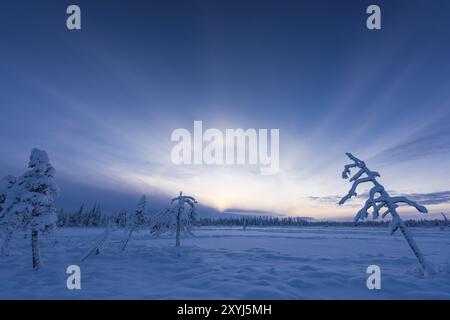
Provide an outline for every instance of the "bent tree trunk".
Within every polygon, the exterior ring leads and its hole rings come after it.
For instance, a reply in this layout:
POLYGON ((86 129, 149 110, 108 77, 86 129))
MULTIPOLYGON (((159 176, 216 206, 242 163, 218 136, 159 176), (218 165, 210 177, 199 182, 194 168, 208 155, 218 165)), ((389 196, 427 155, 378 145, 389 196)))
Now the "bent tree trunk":
POLYGON ((176 220, 176 245, 177 247, 180 246, 180 232, 181 228, 180 223, 180 216, 181 210, 179 209, 177 213, 176 220))
POLYGON ((392 204, 388 204, 388 207, 394 220, 395 218, 398 222, 398 227, 403 235, 418 261, 424 275, 428 275, 431 271, 431 269, 429 266, 420 250, 406 226, 404 222, 398 214, 395 207, 392 204))
POLYGON ((127 245, 131 237, 134 230, 134 228, 130 230, 127 238, 122 248, 122 251, 125 251, 127 245))
POLYGON ((97 255, 101 254, 100 253, 100 250, 103 246, 108 238, 111 232, 112 232, 109 225, 108 225, 105 230, 105 231, 100 240, 95 246, 95 247, 88 252, 81 260, 81 261, 85 261, 88 258, 95 253, 97 255))
POLYGON ((39 269, 40 265, 39 247, 38 238, 38 230, 34 228, 32 230, 31 240, 32 244, 32 261, 33 269, 35 270, 39 269))
POLYGON ((428 275, 432 271, 429 266, 414 240, 412 236, 404 223, 400 218, 399 224, 399 228, 407 242, 417 259, 422 269, 424 275, 428 275))

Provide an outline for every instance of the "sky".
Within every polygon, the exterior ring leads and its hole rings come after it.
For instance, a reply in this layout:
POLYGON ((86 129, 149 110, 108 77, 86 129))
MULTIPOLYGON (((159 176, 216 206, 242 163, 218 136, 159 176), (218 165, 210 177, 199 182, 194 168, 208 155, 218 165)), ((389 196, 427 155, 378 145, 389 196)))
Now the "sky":
POLYGON ((2 2, 0 16, 0 175, 24 173, 31 149, 36 147, 46 150, 56 170, 60 193, 56 205, 69 209, 96 202, 109 211, 134 208, 142 194, 146 194, 154 208, 161 208, 180 191, 196 197, 205 209, 220 212, 249 212, 307 216, 318 218, 340 218, 355 215, 367 190, 361 189, 361 196, 347 205, 338 206, 337 202, 349 189, 351 183, 341 178, 342 167, 349 162, 344 152, 351 152, 381 174, 380 180, 391 193, 407 195, 427 205, 432 214, 450 209, 450 1, 444 1, 283 1, 255 0, 121 1, 19 1, 2 2), (169 157, 174 144, 170 134, 179 127, 192 131, 194 121, 202 121, 204 129, 280 129, 280 169, 277 175, 261 175, 257 165, 175 165, 169 157), (66 29, 66 7, 75 3, 81 7, 81 30, 66 29), (366 8, 373 3, 381 7, 381 30, 368 30, 366 8))

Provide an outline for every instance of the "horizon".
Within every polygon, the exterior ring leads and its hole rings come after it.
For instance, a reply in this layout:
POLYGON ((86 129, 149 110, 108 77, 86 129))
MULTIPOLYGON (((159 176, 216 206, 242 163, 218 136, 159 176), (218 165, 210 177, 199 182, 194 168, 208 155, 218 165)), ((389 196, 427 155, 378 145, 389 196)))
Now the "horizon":
POLYGON ((450 2, 442 1, 430 8, 426 1, 408 2, 377 1, 383 8, 383 30, 368 32, 365 25, 367 3, 359 1, 323 1, 312 3, 259 2, 257 13, 252 2, 194 1, 188 4, 172 1, 144 3, 131 0, 125 12, 120 1, 99 2, 77 1, 83 9, 83 30, 72 32, 62 28, 66 3, 55 4, 18 1, 5 4, 0 24, 4 39, 0 52, 1 109, 0 142, 3 151, 0 160, 0 176, 24 174, 31 148, 41 148, 47 152, 57 173, 56 178, 61 190, 56 206, 69 210, 98 202, 106 211, 135 209, 141 194, 147 195, 152 208, 164 207, 180 190, 197 198, 204 209, 222 213, 233 211, 309 216, 318 219, 352 219, 362 205, 367 189, 361 189, 357 198, 342 206, 336 204, 352 185, 340 175, 348 161, 344 153, 351 152, 381 174, 380 180, 391 194, 407 195, 426 206, 431 213, 424 215, 400 208, 407 218, 432 219, 450 210, 450 92, 449 43, 448 38, 450 2), (279 171, 272 175, 260 175, 260 165, 243 164, 225 165, 175 165, 171 159, 171 150, 177 144, 170 139, 174 130, 184 128, 194 133, 194 121, 202 121, 204 127, 224 132, 229 129, 279 129, 279 171))

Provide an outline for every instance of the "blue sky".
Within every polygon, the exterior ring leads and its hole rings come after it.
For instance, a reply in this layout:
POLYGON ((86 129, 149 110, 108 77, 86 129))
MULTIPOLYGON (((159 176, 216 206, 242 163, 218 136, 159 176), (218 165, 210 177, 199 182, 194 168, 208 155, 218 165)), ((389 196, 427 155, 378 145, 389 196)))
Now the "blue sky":
POLYGON ((393 193, 414 194, 427 203, 432 212, 449 209, 450 152, 450 3, 446 1, 376 1, 382 11, 382 30, 370 31, 365 28, 367 1, 96 1, 14 1, 3 3, 0 15, 0 174, 22 174, 32 147, 45 148, 57 170, 61 193, 57 205, 69 208, 96 201, 109 210, 134 207, 142 193, 147 194, 155 207, 162 206, 168 197, 182 190, 197 197, 204 205, 220 211, 261 211, 319 217, 337 217, 351 215, 355 210, 353 206, 338 207, 332 199, 345 194, 349 186, 340 176, 346 152, 352 152, 382 174, 382 181, 393 193), (194 120, 202 120, 206 128, 280 128, 280 173, 275 176, 262 176, 253 168, 245 166, 176 166, 170 162, 171 132, 177 128, 192 128, 194 120), (76 3, 82 8, 82 31, 68 31, 65 26, 67 5, 76 3))

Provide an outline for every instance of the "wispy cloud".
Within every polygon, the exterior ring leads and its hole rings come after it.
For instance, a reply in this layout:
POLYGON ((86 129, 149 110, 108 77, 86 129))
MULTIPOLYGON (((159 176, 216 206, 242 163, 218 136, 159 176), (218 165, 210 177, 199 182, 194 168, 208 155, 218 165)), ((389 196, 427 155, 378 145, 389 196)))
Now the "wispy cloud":
MULTIPOLYGON (((309 200, 318 204, 325 205, 337 205, 342 198, 342 196, 336 195, 330 195, 326 196, 310 196, 305 198, 309 200)), ((367 198, 367 194, 360 194, 357 196, 352 198, 352 201, 346 204, 347 207, 357 207, 361 205, 363 201, 367 198)))
POLYGON ((237 208, 229 208, 231 209, 227 209, 224 213, 242 215, 261 216, 286 216, 286 214, 278 212, 269 211, 261 210, 253 210, 237 208))
POLYGON ((442 154, 450 153, 450 113, 448 113, 439 119, 425 126, 401 142, 393 146, 386 148, 374 156, 371 160, 375 162, 383 163, 404 161, 442 154))
POLYGON ((450 191, 440 191, 442 192, 422 193, 400 194, 399 195, 408 197, 412 200, 416 201, 423 205, 436 205, 441 204, 450 203, 450 191))
MULTIPOLYGON (((404 196, 419 203, 423 205, 434 205, 450 203, 450 191, 443 191, 427 193, 398 193, 394 191, 389 191, 390 194, 396 196, 404 196)), ((320 197, 312 196, 308 197, 308 199, 319 203, 329 205, 338 203, 342 196, 334 195, 329 195, 320 197)), ((354 199, 359 203, 367 199, 368 195, 367 193, 357 195, 354 199)), ((358 206, 354 202, 351 206, 358 206)))

